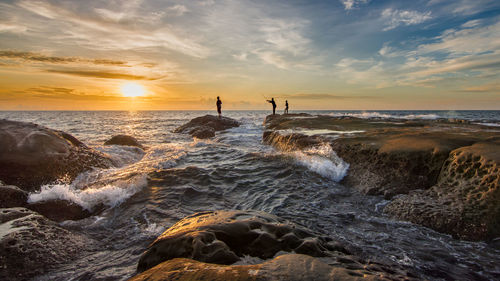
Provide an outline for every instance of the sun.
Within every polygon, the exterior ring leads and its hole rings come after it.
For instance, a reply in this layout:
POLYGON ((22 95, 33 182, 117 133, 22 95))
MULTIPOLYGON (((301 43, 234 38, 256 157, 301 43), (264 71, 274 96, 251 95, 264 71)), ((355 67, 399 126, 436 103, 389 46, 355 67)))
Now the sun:
POLYGON ((142 85, 136 83, 130 82, 121 86, 121 92, 124 97, 136 97, 143 96, 145 93, 145 91, 142 85))

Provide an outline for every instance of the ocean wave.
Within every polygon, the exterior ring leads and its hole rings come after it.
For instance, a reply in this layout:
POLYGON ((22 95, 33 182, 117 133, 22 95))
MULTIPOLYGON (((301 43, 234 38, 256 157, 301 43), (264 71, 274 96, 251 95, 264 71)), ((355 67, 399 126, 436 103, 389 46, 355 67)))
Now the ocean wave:
POLYGON ((297 164, 305 167, 314 172, 319 174, 324 177, 329 178, 337 182, 343 179, 347 173, 349 168, 349 164, 339 157, 337 155, 334 151, 329 144, 324 144, 320 146, 312 148, 302 151, 295 151, 291 152, 297 164))
POLYGON ((147 185, 147 179, 145 175, 143 175, 124 181, 119 181, 100 187, 92 187, 84 189, 79 189, 70 184, 51 184, 42 186, 40 192, 29 194, 28 203, 32 203, 53 200, 63 200, 72 202, 79 205, 87 210, 92 211, 95 206, 101 205, 101 204, 112 208, 122 203, 139 191, 147 185))
POLYGON ((400 115, 396 115, 377 112, 364 112, 360 113, 330 113, 326 115, 337 117, 346 116, 356 117, 358 118, 369 119, 374 118, 391 119, 389 118, 398 119, 409 119, 407 120, 415 119, 419 119, 434 120, 442 117, 436 114, 416 114, 400 115))

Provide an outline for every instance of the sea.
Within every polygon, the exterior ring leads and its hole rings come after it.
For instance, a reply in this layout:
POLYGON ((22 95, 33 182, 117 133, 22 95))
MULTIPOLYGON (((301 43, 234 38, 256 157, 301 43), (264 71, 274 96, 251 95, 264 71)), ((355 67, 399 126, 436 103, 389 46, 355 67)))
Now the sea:
MULTIPOLYGON (((90 238, 88 248, 80 253, 79 257, 34 280, 126 280, 135 274, 139 257, 160 234, 185 216, 202 211, 234 209, 239 210, 260 210, 279 216, 348 245, 360 257, 366 260, 401 266, 415 272, 419 278, 431 280, 500 280, 500 248, 481 242, 462 241, 415 224, 391 219, 382 212, 388 201, 382 197, 365 195, 348 186, 339 183, 349 170, 349 164, 337 157, 329 145, 302 151, 280 151, 262 142, 263 122, 269 111, 224 111, 223 115, 238 120, 242 125, 217 134, 215 138, 200 140, 184 134, 172 133, 175 128, 198 116, 216 113, 211 111, 3 111, 0 115, 0 119, 5 119, 31 122, 70 133, 89 146, 109 155, 119 166, 107 169, 95 169, 81 174, 72 182, 62 179, 52 184, 42 186, 40 191, 30 194, 29 201, 34 202, 51 199, 69 200, 89 210, 104 209, 96 215, 82 220, 61 222, 61 226, 90 238), (104 142, 116 134, 132 135, 147 148, 143 151, 134 147, 118 146, 103 146, 104 142)), ((500 111, 302 111, 313 114, 367 118, 432 119, 444 118, 463 119, 497 129, 500 125, 500 111)), ((261 261, 247 257, 243 262, 254 263, 261 261)))

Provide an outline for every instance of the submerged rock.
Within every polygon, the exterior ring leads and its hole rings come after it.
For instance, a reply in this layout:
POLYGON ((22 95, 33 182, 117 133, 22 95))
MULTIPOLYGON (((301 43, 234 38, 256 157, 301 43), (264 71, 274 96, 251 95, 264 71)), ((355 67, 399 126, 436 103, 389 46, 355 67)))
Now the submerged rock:
POLYGON ((105 142, 104 145, 116 145, 131 146, 138 147, 142 149, 144 149, 144 148, 134 137, 126 135, 115 135, 110 139, 105 142))
POLYGON ((260 264, 250 265, 222 265, 206 263, 183 258, 177 258, 160 264, 130 279, 130 281, 137 281, 154 280, 159 281, 176 280, 181 281, 186 280, 201 280, 224 281, 228 280, 237 281, 274 281, 283 280, 292 281, 315 280, 319 281, 342 280, 411 280, 408 278, 404 278, 382 273, 375 273, 362 268, 358 269, 350 269, 339 267, 331 266, 317 259, 306 255, 294 254, 286 254, 260 264))
POLYGON ((76 257, 80 252, 89 242, 87 238, 78 234, 72 233, 60 227, 40 214, 24 208, 6 208, 0 210, 0 226, 1 230, 0 237, 0 280, 26 280, 44 273, 76 257))
POLYGON ((199 117, 193 119, 188 123, 181 126, 174 130, 175 133, 188 133, 194 137, 201 138, 207 138, 214 137, 216 131, 220 131, 239 126, 239 122, 233 119, 226 117, 219 117, 211 115, 207 115, 199 117))
POLYGON ((89 217, 93 214, 81 206, 71 202, 63 200, 50 200, 46 201, 42 201, 34 203, 31 203, 26 207, 37 212, 52 220, 57 222, 61 222, 67 220, 78 220, 89 217))
POLYGON ((9 184, 15 185, 26 191, 32 191, 38 189, 42 184, 46 184, 62 178, 72 180, 79 174, 94 167, 104 168, 112 166, 112 161, 102 153, 88 147, 74 137, 64 132, 51 129, 31 123, 4 120, 0 120, 0 179, 9 184))
POLYGON ((16 186, 10 185, 4 185, 1 181, 0 184, 0 208, 22 207, 26 205, 27 203, 28 193, 22 190, 16 186))
POLYGON ((429 189, 411 193, 396 199, 385 207, 385 212, 398 219, 406 220, 429 227, 441 232, 451 234, 455 237, 470 240, 479 240, 492 239, 500 236, 500 144, 493 142, 483 142, 454 150, 444 164, 439 177, 438 183, 429 189))

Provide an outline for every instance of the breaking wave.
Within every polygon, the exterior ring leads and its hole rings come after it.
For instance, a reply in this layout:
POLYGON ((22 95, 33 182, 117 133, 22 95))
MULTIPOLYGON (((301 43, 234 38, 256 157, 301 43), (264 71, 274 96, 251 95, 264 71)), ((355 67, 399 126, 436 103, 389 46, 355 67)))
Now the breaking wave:
POLYGON ((349 168, 349 164, 339 157, 337 155, 334 151, 329 144, 324 144, 320 146, 312 148, 302 151, 296 151, 292 152, 292 156, 293 156, 297 164, 301 165, 318 174, 324 177, 332 180, 337 182, 343 179, 347 173, 349 168))

